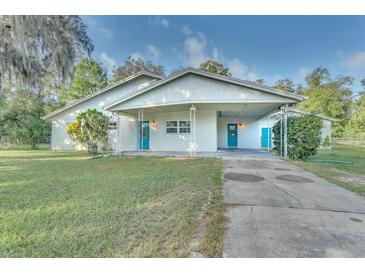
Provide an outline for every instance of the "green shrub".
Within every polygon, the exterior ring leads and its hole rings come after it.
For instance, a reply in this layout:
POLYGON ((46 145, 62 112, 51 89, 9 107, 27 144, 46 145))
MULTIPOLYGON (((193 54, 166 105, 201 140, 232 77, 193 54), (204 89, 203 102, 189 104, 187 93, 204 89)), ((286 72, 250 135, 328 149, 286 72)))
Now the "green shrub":
MULTIPOLYGON (((287 129, 288 151, 288 157, 292 159, 307 159, 308 157, 317 153, 317 150, 321 143, 321 130, 323 126, 323 123, 321 118, 311 115, 301 117, 289 116, 287 120, 288 130, 287 129)), ((274 139, 274 150, 280 153, 281 149, 280 132, 280 121, 273 126, 274 139)), ((282 132, 284 136, 284 129, 282 132)), ((284 141, 284 137, 282 136, 282 137, 284 141)))
POLYGON ((89 109, 85 111, 78 114, 76 121, 72 123, 67 126, 67 132, 72 139, 80 143, 85 146, 90 153, 95 153, 99 151, 106 151, 108 143, 108 132, 109 118, 105 115, 95 109, 89 109))
POLYGON ((323 140, 322 145, 322 147, 325 148, 330 148, 331 144, 331 142, 329 136, 328 136, 323 140))

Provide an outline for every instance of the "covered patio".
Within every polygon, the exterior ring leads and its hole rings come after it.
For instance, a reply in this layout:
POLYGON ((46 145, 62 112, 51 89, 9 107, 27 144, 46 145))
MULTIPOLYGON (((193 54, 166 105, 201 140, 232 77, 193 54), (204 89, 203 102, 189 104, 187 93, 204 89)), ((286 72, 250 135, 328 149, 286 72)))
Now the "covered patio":
MULTIPOLYGON (((270 113, 277 113, 283 105, 278 103, 182 103, 156 106, 147 106, 140 108, 121 109, 112 111, 120 117, 129 117, 129 126, 125 126, 126 120, 122 121, 119 128, 127 128, 131 129, 126 133, 129 145, 134 142, 134 149, 123 150, 124 143, 116 144, 124 155, 167 155, 188 156, 241 157, 265 158, 272 154, 268 153, 272 147, 271 136, 271 128, 277 121, 270 117, 270 113), (234 134, 229 130, 232 126, 236 127, 234 134), (262 136, 264 129, 268 132, 268 136, 262 136), (232 134, 235 138, 232 144, 232 134), (183 122, 184 128, 180 127, 183 122)), ((119 141, 125 139, 118 136, 119 141)))
POLYGON ((119 123, 118 152, 133 152, 138 151, 139 153, 152 152, 167 153, 171 152, 188 153, 192 156, 199 154, 211 155, 224 154, 220 149, 252 149, 259 150, 264 148, 269 151, 272 146, 272 137, 271 130, 273 123, 270 119, 272 113, 277 112, 284 107, 295 104, 304 98, 298 95, 230 77, 226 77, 191 68, 187 68, 144 88, 112 102, 105 106, 105 110, 118 115, 119 123))

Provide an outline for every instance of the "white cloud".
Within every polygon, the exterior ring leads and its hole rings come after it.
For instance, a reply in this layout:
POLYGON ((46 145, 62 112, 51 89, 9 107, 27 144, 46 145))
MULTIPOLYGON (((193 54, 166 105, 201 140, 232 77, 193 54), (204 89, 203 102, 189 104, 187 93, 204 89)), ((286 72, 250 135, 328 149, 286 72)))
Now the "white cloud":
POLYGON ((160 50, 155 46, 153 45, 146 45, 147 55, 150 61, 151 60, 153 62, 157 62, 159 58, 160 54, 160 50))
POLYGON ((217 61, 220 61, 222 58, 221 53, 220 53, 218 48, 216 47, 214 47, 212 51, 212 58, 217 61))
POLYGON ((170 23, 169 20, 160 16, 153 16, 151 20, 149 20, 150 24, 155 25, 162 26, 164 28, 168 28, 170 27, 170 23))
POLYGON ((164 18, 163 17, 160 21, 160 23, 163 27, 168 28, 170 24, 168 20, 164 18))
POLYGON ((365 68, 365 51, 359 51, 361 52, 356 52, 356 53, 350 56, 342 62, 342 64, 343 66, 352 70, 359 70, 365 68))
POLYGON ((186 38, 184 42, 184 47, 187 54, 187 64, 190 66, 197 67, 208 58, 207 54, 206 53, 207 41, 205 35, 201 33, 198 33, 197 35, 186 38))
POLYGON ((113 38, 113 34, 111 30, 107 28, 103 27, 99 27, 99 30, 101 34, 105 37, 109 39, 112 39, 113 38))
POLYGON ((139 52, 132 52, 134 53, 130 53, 132 54, 130 55, 132 59, 139 59, 139 58, 143 59, 143 57, 141 53, 139 52))
POLYGON ((188 35, 189 36, 193 34, 193 32, 191 28, 189 27, 191 26, 185 25, 181 28, 181 32, 185 35, 188 35))
POLYGON ((237 58, 226 58, 220 49, 216 47, 212 47, 211 54, 208 54, 208 41, 206 37, 203 33, 197 33, 196 35, 187 37, 184 42, 185 58, 185 62, 190 66, 197 67, 203 62, 209 59, 211 59, 221 63, 228 68, 231 73, 233 77, 254 81, 260 78, 258 74, 253 70, 243 63, 237 58))
POLYGON ((115 59, 108 56, 107 53, 103 52, 102 52, 100 56, 100 61, 109 69, 107 70, 112 70, 115 65, 116 65, 116 61, 115 59))
POLYGON ((241 79, 245 79, 250 81, 254 81, 259 78, 257 74, 253 71, 251 70, 237 58, 233 58, 233 59, 227 61, 227 66, 233 77, 235 77, 241 79))
POLYGON ((340 50, 339 50, 335 52, 336 57, 342 58, 344 56, 344 52, 340 50))
POLYGON ((85 21, 86 25, 94 29, 100 33, 100 34, 109 39, 112 39, 113 37, 113 32, 109 29, 101 25, 100 24, 98 21, 92 18, 86 17, 85 21))
POLYGON ((298 71, 298 73, 297 73, 299 78, 301 81, 305 79, 305 78, 311 71, 310 69, 305 67, 301 67, 298 71))

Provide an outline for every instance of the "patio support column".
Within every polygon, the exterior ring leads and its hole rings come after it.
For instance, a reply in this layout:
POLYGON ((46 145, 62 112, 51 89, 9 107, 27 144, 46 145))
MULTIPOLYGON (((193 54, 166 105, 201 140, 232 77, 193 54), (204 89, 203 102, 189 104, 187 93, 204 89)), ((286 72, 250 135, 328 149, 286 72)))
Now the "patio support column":
POLYGON ((288 144, 287 139, 287 105, 285 105, 284 108, 284 138, 283 136, 284 140, 284 158, 287 158, 287 151, 288 153, 287 148, 288 144))
POLYGON ((282 108, 280 111, 280 155, 282 158, 283 154, 283 119, 282 108))
POLYGON ((270 126, 270 116, 267 117, 268 125, 268 130, 267 128, 268 132, 268 136, 267 149, 268 153, 270 150, 270 141, 271 143, 270 134, 271 133, 270 126))
POLYGON ((120 116, 118 112, 117 115, 117 151, 116 151, 118 156, 120 157, 121 155, 121 133, 120 116))
POLYGON ((190 148, 189 146, 190 151, 190 155, 191 157, 196 156, 196 109, 194 105, 191 105, 189 115, 190 113, 190 148))
POLYGON ((142 139, 143 131, 143 113, 143 109, 139 109, 138 112, 138 117, 137 128, 138 136, 137 134, 138 140, 137 142, 138 146, 138 152, 141 154, 139 155, 143 155, 143 137, 142 139))

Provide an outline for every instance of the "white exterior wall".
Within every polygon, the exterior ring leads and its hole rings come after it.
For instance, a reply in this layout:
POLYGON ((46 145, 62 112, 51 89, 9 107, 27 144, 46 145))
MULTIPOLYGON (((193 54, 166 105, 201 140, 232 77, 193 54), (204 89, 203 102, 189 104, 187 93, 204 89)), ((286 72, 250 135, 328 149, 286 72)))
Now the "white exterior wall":
MULTIPOLYGON (((102 109, 104 105, 121 97, 137 89, 141 89, 155 79, 143 75, 142 76, 116 87, 68 109, 51 118, 52 122, 52 127, 51 148, 55 150, 61 150, 84 149, 81 145, 74 143, 69 137, 66 130, 67 125, 75 120, 76 116, 81 112, 91 108, 93 108, 103 112, 110 117, 112 121, 117 121, 117 116, 108 111, 103 111, 102 109)), ((110 134, 110 147, 115 148, 117 144, 117 132, 113 130, 110 134)))
POLYGON ((137 121, 135 118, 131 117, 124 116, 120 116, 120 132, 119 136, 120 140, 120 151, 135 151, 138 149, 137 144, 137 121))
MULTIPOLYGON (((190 146, 190 134, 178 134, 166 133, 166 121, 189 121, 190 117, 188 109, 187 111, 172 112, 148 114, 144 113, 144 121, 150 121, 150 138, 149 142, 151 151, 188 151, 190 146), (156 123, 156 127, 152 127, 152 123, 153 119, 156 123)), ((216 151, 217 147, 217 137, 216 110, 198 110, 196 114, 196 137, 197 151, 208 152, 216 151)), ((137 120, 134 118, 129 118, 123 125, 121 134, 122 136, 122 151, 134 151, 138 148, 137 131, 137 120)), ((191 126, 191 133, 193 130, 191 126)))

